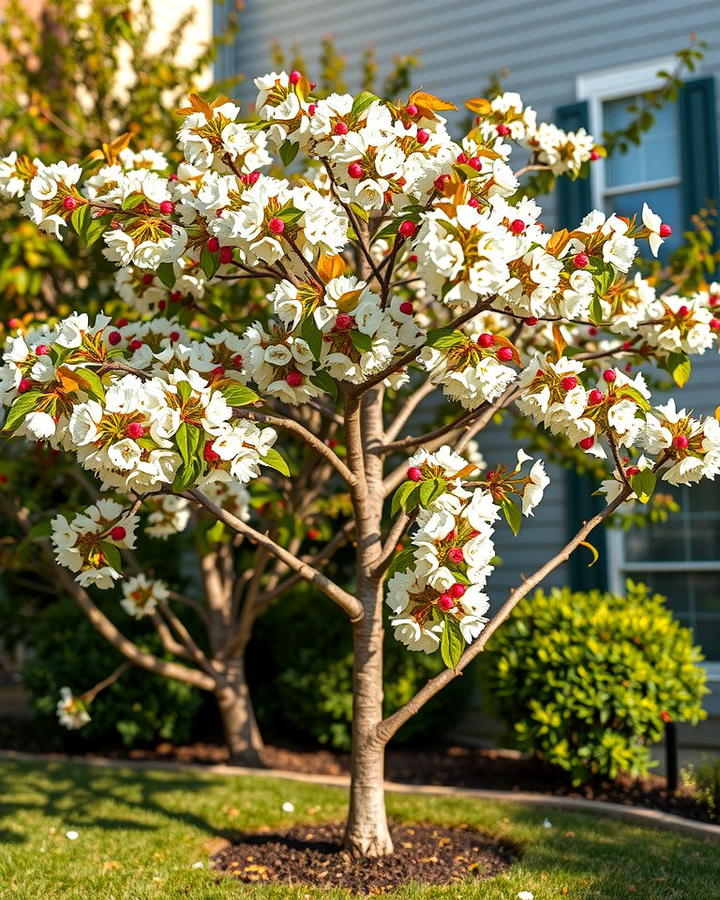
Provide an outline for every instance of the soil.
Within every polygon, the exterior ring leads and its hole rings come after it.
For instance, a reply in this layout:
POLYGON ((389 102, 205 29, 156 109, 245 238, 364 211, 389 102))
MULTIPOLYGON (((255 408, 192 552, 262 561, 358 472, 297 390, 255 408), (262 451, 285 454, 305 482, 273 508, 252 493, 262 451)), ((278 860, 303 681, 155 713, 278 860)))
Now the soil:
MULTIPOLYGON (((696 802, 690 790, 682 785, 674 794, 668 792, 665 778, 655 775, 639 778, 623 775, 613 781, 601 780, 577 788, 570 784, 564 772, 512 751, 475 748, 456 745, 438 745, 425 747, 390 747, 386 762, 386 778, 390 781, 411 784, 429 784, 516 791, 532 791, 606 801, 661 810, 701 821, 716 822, 704 806, 696 802)), ((320 775, 349 773, 350 755, 297 745, 267 744, 262 752, 265 767, 320 775)), ((87 754, 122 759, 160 760, 209 764, 228 763, 228 752, 222 744, 214 742, 198 742, 179 746, 165 742, 150 748, 129 750, 116 746, 100 747, 87 754)), ((47 752, 47 744, 35 734, 27 721, 0 719, 0 748, 28 752, 47 752)), ((84 756, 76 743, 72 753, 84 756)))
POLYGON ((395 825, 390 828, 396 851, 392 856, 380 859, 355 858, 342 848, 342 826, 338 825, 299 826, 280 833, 256 833, 244 836, 214 856, 212 866, 244 882, 270 882, 290 884, 304 884, 327 888, 344 888, 359 894, 383 893, 411 881, 429 884, 448 884, 489 878, 506 870, 518 857, 518 852, 510 843, 495 840, 467 827, 444 828, 427 825, 395 825))

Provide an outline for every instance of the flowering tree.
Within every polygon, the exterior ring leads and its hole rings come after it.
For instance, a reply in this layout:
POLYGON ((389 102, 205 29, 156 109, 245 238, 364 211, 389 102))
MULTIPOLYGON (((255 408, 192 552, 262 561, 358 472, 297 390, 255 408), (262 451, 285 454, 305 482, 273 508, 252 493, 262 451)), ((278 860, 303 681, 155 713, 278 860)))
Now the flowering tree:
MULTIPOLYGON (((10 338, 0 373, 5 433, 67 450, 98 480, 105 495, 84 510, 53 519, 50 538, 59 570, 88 613, 121 652, 138 657, 88 597, 87 588, 106 590, 121 581, 124 607, 139 616, 162 613, 167 639, 183 663, 144 657, 139 664, 206 683, 219 669, 184 632, 165 586, 144 572, 122 580, 142 511, 174 529, 178 512, 198 508, 257 549, 245 581, 264 596, 306 580, 334 601, 351 622, 355 656, 352 776, 346 844, 356 854, 376 856, 392 852, 383 799, 383 748, 400 727, 469 664, 523 597, 564 560, 624 502, 649 500, 658 479, 685 485, 720 472, 720 422, 654 403, 642 374, 628 375, 626 365, 652 363, 685 383, 691 354, 706 352, 718 338, 714 288, 683 297, 660 293, 631 270, 641 238, 656 252, 672 229, 645 205, 638 221, 591 212, 580 223, 548 233, 518 179, 538 169, 572 177, 603 152, 585 132, 567 133, 543 122, 513 94, 467 103, 477 118, 459 143, 451 139, 441 113, 455 107, 421 91, 393 104, 368 92, 314 99, 312 86, 299 71, 258 78, 257 121, 240 124, 238 107, 224 98, 208 103, 192 95, 177 139, 185 161, 170 175, 165 158, 150 149, 132 153, 121 139, 79 163, 6 158, 0 178, 36 225, 60 237, 68 225, 88 244, 103 240, 105 257, 119 265, 118 285, 142 316, 133 322, 76 314, 10 338), (559 553, 523 581, 489 619, 486 587, 493 570, 495 529, 503 518, 514 535, 540 502, 548 480, 542 463, 523 452, 485 472, 471 442, 509 406, 583 452, 608 460, 607 506, 583 526, 559 553), (249 516, 243 497, 274 484, 278 498, 291 498, 298 481, 347 517, 321 549, 308 554, 249 516), (447 667, 390 717, 382 718, 383 598, 395 636, 412 651, 440 654, 447 667), (269 310, 252 322, 243 310, 202 308, 205 284, 248 280, 263 289, 269 310), (438 389, 456 411, 447 423, 420 435, 410 425, 419 406, 438 389), (348 536, 357 547, 352 588, 328 577, 323 565, 348 536), (512 147, 528 149, 531 158, 515 172, 509 163, 512 147), (298 447, 306 448, 323 468, 298 464, 298 447), (280 162, 287 168, 284 178, 261 171, 280 162), (196 311, 172 318, 189 296, 196 311)), ((63 714, 73 716, 73 697, 64 697, 63 714)), ((228 634, 230 622, 218 622, 218 634, 228 634)))

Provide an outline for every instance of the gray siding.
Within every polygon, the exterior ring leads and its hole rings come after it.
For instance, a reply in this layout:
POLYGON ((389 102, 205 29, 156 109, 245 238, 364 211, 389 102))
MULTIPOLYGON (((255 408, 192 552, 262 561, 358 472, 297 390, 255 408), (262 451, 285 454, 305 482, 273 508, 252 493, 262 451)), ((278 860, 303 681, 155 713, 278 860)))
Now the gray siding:
MULTIPOLYGON (((699 75, 720 73, 720 9, 716 0, 696 0, 679 5, 669 0, 609 0, 594 5, 580 0, 486 0, 482 2, 410 0, 347 0, 343 2, 274 0, 246 0, 238 41, 220 61, 218 76, 240 71, 249 76, 238 92, 244 101, 253 101, 252 77, 271 69, 269 48, 274 39, 287 49, 297 43, 312 66, 316 62, 321 36, 331 34, 347 60, 348 84, 354 88, 363 49, 373 44, 381 64, 381 75, 388 71, 393 55, 418 53, 422 64, 416 76, 417 84, 460 105, 466 98, 482 93, 491 74, 506 72, 502 83, 507 90, 515 90, 544 117, 552 119, 555 107, 575 101, 575 78, 582 73, 667 56, 687 44, 693 31, 709 44, 699 75)), ((566 533, 565 509, 574 499, 566 496, 563 472, 550 468, 552 482, 536 518, 526 522, 519 538, 512 544, 501 525, 498 550, 505 562, 492 577, 492 594, 498 600, 562 546, 566 533)), ((691 386, 683 394, 683 404, 699 412, 710 412, 718 404, 716 355, 697 360, 691 386)), ((490 429, 482 436, 481 447, 490 465, 497 461, 511 462, 516 451, 506 428, 490 429)), ((563 566, 545 584, 562 584, 567 577, 563 566)), ((552 223, 554 208, 546 203, 545 220, 552 223)), ((223 22, 224 10, 216 7, 217 22, 223 22)))

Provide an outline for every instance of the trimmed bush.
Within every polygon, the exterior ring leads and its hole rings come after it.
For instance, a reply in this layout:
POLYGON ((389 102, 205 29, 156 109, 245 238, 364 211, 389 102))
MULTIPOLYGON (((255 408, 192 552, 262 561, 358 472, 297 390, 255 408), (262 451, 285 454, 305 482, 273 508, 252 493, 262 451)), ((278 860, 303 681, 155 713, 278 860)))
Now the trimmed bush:
POLYGON ((540 591, 520 603, 507 623, 491 637, 481 663, 482 686, 490 710, 507 725, 511 744, 565 770, 576 785, 600 776, 614 778, 621 772, 644 776, 651 765, 649 746, 662 738, 666 719, 695 723, 706 716, 700 704, 706 690, 700 650, 693 646, 691 631, 678 623, 665 605, 665 599, 643 585, 627 581, 627 595, 594 592, 574 594, 569 588, 540 591))

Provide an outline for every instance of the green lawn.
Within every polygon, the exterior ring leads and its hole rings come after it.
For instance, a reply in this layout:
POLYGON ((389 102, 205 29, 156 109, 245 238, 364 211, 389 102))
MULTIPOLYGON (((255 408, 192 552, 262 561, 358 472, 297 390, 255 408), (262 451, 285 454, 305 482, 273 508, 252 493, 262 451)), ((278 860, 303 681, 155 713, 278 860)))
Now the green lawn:
MULTIPOLYGON (((221 840, 245 829, 341 819, 345 803, 344 791, 266 777, 238 778, 178 772, 95 769, 73 764, 0 762, 0 898, 100 898, 214 898, 237 897, 270 900, 348 897, 345 892, 242 884, 208 871, 208 857, 221 840), (286 800, 295 805, 294 814, 281 811, 286 800), (76 841, 66 838, 68 830, 80 833, 76 841)), ((505 875, 486 882, 447 889, 406 885, 393 898, 472 900, 516 897, 517 891, 531 890, 537 900, 548 898, 673 898, 705 900, 720 896, 720 853, 716 844, 622 823, 615 819, 528 808, 516 805, 407 795, 389 795, 388 802, 391 817, 409 822, 465 823, 512 839, 523 847, 523 858, 505 875), (553 828, 543 828, 545 814, 551 819, 553 828)))

